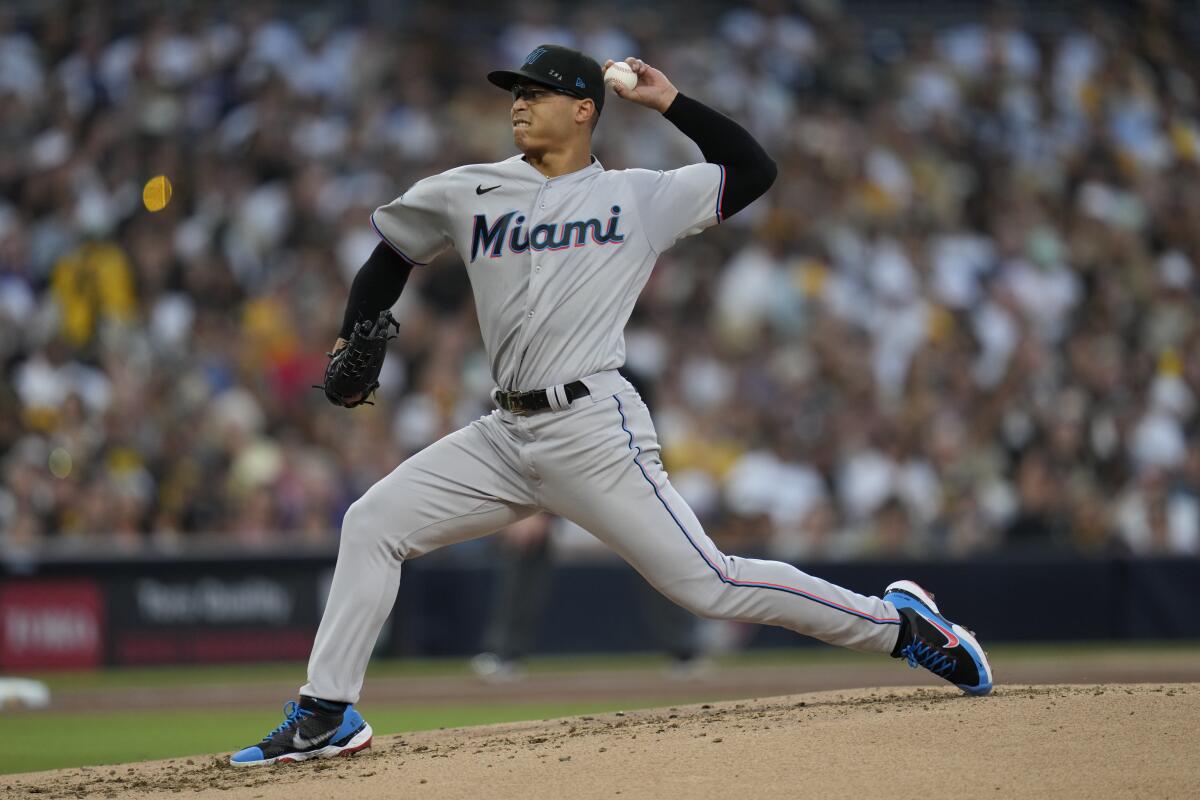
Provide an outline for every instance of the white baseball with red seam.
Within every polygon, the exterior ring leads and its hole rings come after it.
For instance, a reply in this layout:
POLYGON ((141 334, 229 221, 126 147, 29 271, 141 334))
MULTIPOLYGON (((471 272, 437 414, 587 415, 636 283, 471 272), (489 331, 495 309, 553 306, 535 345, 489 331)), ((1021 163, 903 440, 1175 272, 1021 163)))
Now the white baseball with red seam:
POLYGON ((616 61, 607 69, 604 75, 604 84, 610 88, 613 88, 612 84, 617 83, 621 84, 625 89, 630 90, 636 86, 637 82, 637 77, 628 63, 621 61, 616 61))

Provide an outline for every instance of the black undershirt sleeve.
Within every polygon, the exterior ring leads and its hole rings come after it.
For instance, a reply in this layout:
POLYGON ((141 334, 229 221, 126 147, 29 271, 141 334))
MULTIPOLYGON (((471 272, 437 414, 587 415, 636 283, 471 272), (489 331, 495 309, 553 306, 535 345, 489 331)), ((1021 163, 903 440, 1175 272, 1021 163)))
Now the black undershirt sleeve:
POLYGON ((744 208, 767 191, 777 176, 777 165, 749 132, 729 118, 680 92, 663 115, 698 145, 706 161, 725 166, 725 185, 722 206, 726 218, 744 208))
POLYGON ((382 311, 391 307, 400 296, 413 267, 385 243, 381 241, 358 272, 352 283, 339 337, 348 341, 355 324, 365 319, 374 320, 382 311))

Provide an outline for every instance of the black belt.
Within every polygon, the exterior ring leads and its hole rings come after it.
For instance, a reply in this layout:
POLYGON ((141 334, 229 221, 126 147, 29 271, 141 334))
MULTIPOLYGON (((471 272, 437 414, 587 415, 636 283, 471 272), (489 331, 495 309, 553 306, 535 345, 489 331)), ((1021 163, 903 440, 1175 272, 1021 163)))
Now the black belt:
MULTIPOLYGON (((523 415, 541 412, 556 407, 551 401, 549 394, 555 389, 544 389, 521 392, 497 390, 494 394, 494 399, 499 407, 514 414, 523 415)), ((575 381, 562 386, 561 394, 565 396, 565 403, 559 403, 560 408, 570 404, 574 400, 591 394, 582 381, 575 381)))

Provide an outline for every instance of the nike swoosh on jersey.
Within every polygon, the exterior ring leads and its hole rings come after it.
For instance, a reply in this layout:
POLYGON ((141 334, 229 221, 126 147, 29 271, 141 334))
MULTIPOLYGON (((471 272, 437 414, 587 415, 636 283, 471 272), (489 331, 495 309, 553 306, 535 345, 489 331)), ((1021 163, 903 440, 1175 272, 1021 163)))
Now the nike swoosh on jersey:
POLYGON ((482 195, 499 188, 503 185, 498 185, 494 186, 484 189, 480 183, 476 189, 476 195, 482 195))
POLYGON ((294 735, 292 744, 298 749, 303 750, 322 744, 332 738, 338 728, 334 728, 322 734, 311 739, 303 739, 298 732, 294 735))

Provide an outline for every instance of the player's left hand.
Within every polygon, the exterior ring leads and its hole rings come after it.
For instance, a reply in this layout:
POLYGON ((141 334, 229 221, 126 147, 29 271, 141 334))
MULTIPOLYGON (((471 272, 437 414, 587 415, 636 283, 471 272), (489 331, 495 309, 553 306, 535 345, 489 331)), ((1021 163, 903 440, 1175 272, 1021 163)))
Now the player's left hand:
POLYGON ((349 408, 364 404, 373 404, 368 398, 377 387, 389 340, 394 337, 390 332, 393 327, 398 330, 399 326, 388 310, 383 310, 375 320, 362 320, 353 328, 350 340, 346 342, 340 338, 333 352, 328 354, 330 360, 326 368, 323 383, 313 387, 322 389, 331 403, 349 408))
MULTIPOLYGON (((661 113, 667 110, 678 94, 678 90, 667 78, 663 72, 634 57, 629 57, 624 60, 631 68, 637 77, 637 85, 632 89, 626 89, 620 84, 613 84, 613 91, 622 98, 656 110, 661 113)), ((602 71, 606 71, 615 62, 609 58, 602 66, 602 71)))

